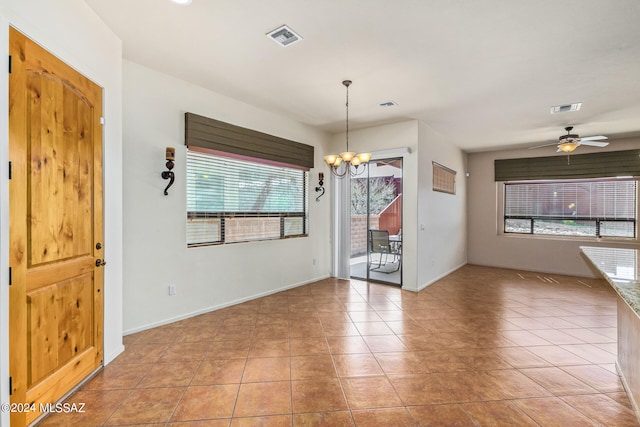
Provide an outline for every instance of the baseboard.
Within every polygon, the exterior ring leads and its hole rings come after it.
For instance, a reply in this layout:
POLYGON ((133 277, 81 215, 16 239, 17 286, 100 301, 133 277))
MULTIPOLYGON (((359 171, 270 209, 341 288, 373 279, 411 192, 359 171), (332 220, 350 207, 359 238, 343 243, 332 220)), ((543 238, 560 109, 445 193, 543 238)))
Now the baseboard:
POLYGON ((496 263, 483 263, 469 262, 468 260, 467 264, 476 266, 497 268, 509 270, 523 271, 537 273, 579 277, 591 279, 601 278, 601 276, 595 273, 595 271, 588 275, 586 274, 581 274, 572 272, 562 271, 551 269, 542 269, 509 265, 505 265, 496 263))
POLYGON ((407 290, 415 292, 419 292, 421 291, 432 284, 449 275, 468 264, 467 263, 466 261, 441 274, 435 278, 415 290, 409 289, 405 289, 407 290))
POLYGON ((142 326, 123 331, 124 336, 172 323, 224 308, 267 296, 326 279, 332 276, 328 274, 305 281, 289 285, 283 287, 231 301, 221 304, 204 308, 191 312, 142 326))
POLYGON ((109 354, 104 356, 103 364, 105 366, 111 362, 125 350, 125 349, 124 345, 120 345, 116 350, 109 353, 109 354))

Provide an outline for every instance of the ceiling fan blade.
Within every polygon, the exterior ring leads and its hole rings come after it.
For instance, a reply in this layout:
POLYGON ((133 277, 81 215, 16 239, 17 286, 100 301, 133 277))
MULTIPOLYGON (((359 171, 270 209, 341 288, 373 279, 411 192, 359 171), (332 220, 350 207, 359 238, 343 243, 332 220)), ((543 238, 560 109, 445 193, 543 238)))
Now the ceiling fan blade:
POLYGON ((609 139, 605 136, 599 135, 600 136, 595 136, 585 137, 580 139, 581 142, 587 141, 600 140, 604 140, 609 139))
POLYGON ((550 143, 538 146, 532 147, 527 148, 529 149, 533 149, 542 148, 544 147, 558 145, 558 142, 552 142, 554 143, 550 143))
POLYGON ((600 142, 588 140, 586 141, 581 139, 580 144, 581 145, 599 147, 604 147, 608 145, 610 143, 606 142, 600 142))

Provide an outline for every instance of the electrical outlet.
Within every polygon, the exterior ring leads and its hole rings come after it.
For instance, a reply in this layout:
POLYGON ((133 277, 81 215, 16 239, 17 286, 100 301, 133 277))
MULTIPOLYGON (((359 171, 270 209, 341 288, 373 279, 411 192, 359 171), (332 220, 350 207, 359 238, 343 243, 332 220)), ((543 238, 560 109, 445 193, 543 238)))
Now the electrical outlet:
POLYGON ((174 285, 169 285, 168 288, 168 295, 171 296, 175 296, 176 294, 176 286, 174 285))
POLYGON ((314 257, 312 260, 312 265, 316 265, 316 260, 314 257))

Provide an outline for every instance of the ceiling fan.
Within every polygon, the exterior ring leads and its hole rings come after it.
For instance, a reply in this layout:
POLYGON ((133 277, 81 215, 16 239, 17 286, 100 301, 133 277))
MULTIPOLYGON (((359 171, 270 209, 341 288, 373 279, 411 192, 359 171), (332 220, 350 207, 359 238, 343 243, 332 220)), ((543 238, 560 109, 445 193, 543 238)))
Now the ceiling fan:
POLYGON ((568 134, 560 136, 558 142, 551 143, 529 148, 530 149, 535 149, 555 145, 557 146, 557 152, 564 152, 568 154, 572 152, 581 145, 599 147, 604 147, 608 145, 608 142, 600 142, 603 140, 609 139, 605 136, 594 136, 581 138, 578 134, 571 134, 573 127, 569 126, 564 128, 568 134))

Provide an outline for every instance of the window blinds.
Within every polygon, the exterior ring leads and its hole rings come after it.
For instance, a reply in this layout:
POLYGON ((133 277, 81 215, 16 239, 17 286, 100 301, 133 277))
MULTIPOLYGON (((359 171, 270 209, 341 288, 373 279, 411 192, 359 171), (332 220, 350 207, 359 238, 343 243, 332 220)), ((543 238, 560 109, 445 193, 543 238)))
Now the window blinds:
POLYGON ((446 167, 436 162, 432 162, 433 172, 432 178, 433 183, 432 187, 433 191, 443 192, 450 194, 455 194, 455 181, 456 171, 446 167))
POLYGON ((568 218, 578 217, 588 219, 600 218, 615 219, 626 219, 635 218, 636 208, 636 180, 616 180, 614 181, 598 181, 534 183, 509 183, 505 185, 505 214, 511 216, 561 217, 568 218))
POLYGON ((307 231, 307 171, 240 160, 189 150, 187 154, 187 242, 189 246, 197 245, 283 238, 292 236, 305 235, 307 231))
POLYGON ((505 232, 527 232, 535 234, 555 234, 633 237, 635 232, 637 181, 632 179, 620 180, 600 180, 560 181, 537 183, 529 182, 505 184, 505 232), (580 227, 567 227, 576 224, 580 227), (553 227, 552 224, 561 224, 553 227))

